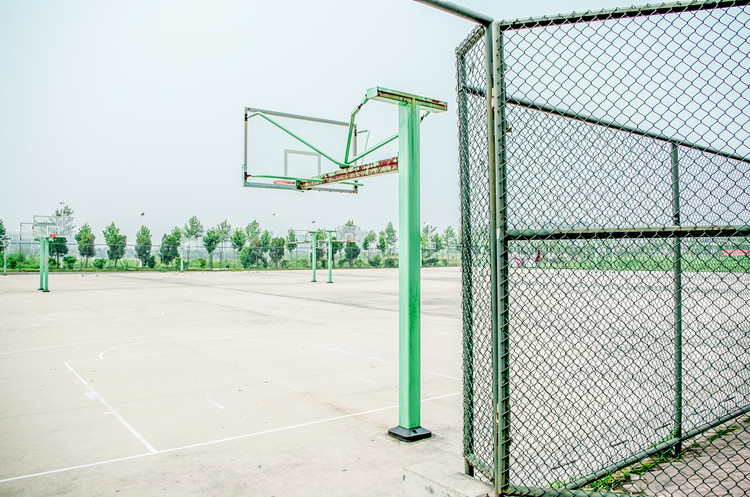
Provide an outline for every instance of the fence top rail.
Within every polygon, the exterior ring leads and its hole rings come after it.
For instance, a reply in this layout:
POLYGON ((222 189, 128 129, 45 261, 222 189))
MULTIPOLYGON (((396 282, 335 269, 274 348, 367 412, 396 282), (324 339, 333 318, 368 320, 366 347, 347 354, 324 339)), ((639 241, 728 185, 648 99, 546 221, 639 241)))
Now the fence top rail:
POLYGON ((608 9, 578 13, 561 14, 554 16, 533 17, 525 19, 506 20, 498 21, 496 25, 500 31, 516 30, 547 26, 579 23, 624 18, 629 18, 678 12, 706 10, 744 6, 749 4, 750 0, 701 0, 699 1, 681 1, 664 3, 657 5, 648 5, 637 7, 631 7, 608 9))

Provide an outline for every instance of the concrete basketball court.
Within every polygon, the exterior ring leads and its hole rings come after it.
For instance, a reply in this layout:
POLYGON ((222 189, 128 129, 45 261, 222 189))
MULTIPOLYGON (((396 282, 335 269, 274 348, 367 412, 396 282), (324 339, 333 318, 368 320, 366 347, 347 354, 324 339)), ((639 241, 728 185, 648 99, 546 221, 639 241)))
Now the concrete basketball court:
POLYGON ((334 284, 325 283, 327 272, 318 272, 318 283, 311 283, 310 271, 50 274, 50 294, 38 291, 39 274, 12 274, 0 280, 0 496, 206 495, 249 496, 401 496, 403 467, 429 461, 462 471, 461 345, 460 276, 459 268, 431 268, 422 270, 422 424, 433 431, 434 438, 410 444, 387 437, 387 430, 398 424, 398 269, 334 270, 334 284))

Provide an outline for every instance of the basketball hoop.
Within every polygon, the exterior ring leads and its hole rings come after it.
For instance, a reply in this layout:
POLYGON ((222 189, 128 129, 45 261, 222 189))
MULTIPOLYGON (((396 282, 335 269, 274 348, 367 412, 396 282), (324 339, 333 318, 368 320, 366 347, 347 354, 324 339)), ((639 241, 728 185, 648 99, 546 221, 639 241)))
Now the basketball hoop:
POLYGON ((340 240, 345 240, 348 242, 358 242, 361 238, 361 229, 357 226, 347 226, 338 226, 337 231, 337 238, 340 240))
POLYGON ((47 236, 49 236, 49 238, 54 238, 60 235, 56 234, 57 233, 51 233, 47 236))

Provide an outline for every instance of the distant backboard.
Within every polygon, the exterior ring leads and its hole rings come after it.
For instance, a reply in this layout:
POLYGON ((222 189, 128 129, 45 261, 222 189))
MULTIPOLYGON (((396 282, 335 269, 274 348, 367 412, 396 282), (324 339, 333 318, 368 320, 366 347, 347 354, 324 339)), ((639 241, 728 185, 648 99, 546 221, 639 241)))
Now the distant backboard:
POLYGON ((56 216, 42 215, 35 215, 33 218, 32 228, 33 238, 41 238, 48 237, 51 235, 58 235, 62 236, 60 222, 61 218, 56 216))

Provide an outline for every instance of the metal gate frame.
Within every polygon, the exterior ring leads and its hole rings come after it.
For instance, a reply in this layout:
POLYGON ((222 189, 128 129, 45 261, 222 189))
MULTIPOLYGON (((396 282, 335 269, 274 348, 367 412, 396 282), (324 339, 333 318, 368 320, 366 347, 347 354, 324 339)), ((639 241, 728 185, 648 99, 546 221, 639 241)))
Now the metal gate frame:
POLYGON ((464 341, 464 453, 467 473, 473 475, 476 470, 495 485, 496 495, 567 495, 589 496, 594 494, 579 489, 594 480, 673 447, 679 452, 682 442, 750 411, 748 406, 688 431, 682 425, 682 240, 693 237, 749 237, 749 225, 683 226, 680 217, 680 146, 750 164, 748 156, 622 124, 512 96, 506 93, 505 32, 534 27, 668 14, 673 12, 718 9, 748 5, 743 1, 695 1, 686 4, 680 2, 653 6, 613 9, 571 15, 495 23, 491 19, 471 17, 464 12, 443 8, 480 24, 456 50, 458 84, 462 242, 464 341), (514 486, 510 485, 511 426, 510 383, 510 312, 509 243, 520 241, 549 240, 619 240, 635 238, 673 240, 674 316, 674 427, 671 437, 622 461, 557 489, 514 486), (672 226, 651 226, 643 228, 513 230, 508 226, 508 134, 510 130, 506 112, 509 104, 665 142, 671 147, 672 186, 672 226), (484 119, 487 123, 487 162, 472 157, 468 145, 471 140, 470 98, 484 98, 486 103, 484 119), (478 314, 474 304, 477 279, 488 276, 491 290, 491 320, 477 323, 478 314), (480 88, 468 73, 470 51, 479 48, 484 41, 486 86, 480 88), (478 371, 477 354, 489 351, 477 349, 477 335, 491 334, 491 371, 478 371), (491 406, 481 405, 485 412, 478 412, 477 377, 491 374, 492 395, 491 406), (492 426, 491 461, 474 435, 479 422, 490 419, 492 426), (475 205, 477 192, 472 190, 478 175, 486 178, 487 205, 475 205), (482 270, 482 263, 489 264, 489 274, 482 270), (477 236, 484 229, 490 236, 477 236), (482 257, 482 250, 488 251, 488 257, 482 257))

